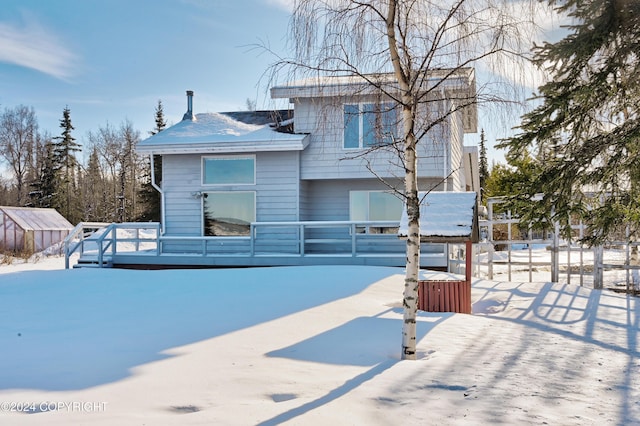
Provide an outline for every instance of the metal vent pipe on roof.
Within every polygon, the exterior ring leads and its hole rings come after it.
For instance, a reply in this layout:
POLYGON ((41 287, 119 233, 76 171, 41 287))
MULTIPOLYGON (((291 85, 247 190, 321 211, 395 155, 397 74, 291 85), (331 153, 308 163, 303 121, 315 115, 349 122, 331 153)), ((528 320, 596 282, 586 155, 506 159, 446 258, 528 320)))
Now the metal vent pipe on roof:
POLYGON ((187 120, 194 121, 195 117, 193 113, 193 97, 194 93, 191 89, 186 91, 187 99, 187 112, 183 115, 183 120, 187 120))

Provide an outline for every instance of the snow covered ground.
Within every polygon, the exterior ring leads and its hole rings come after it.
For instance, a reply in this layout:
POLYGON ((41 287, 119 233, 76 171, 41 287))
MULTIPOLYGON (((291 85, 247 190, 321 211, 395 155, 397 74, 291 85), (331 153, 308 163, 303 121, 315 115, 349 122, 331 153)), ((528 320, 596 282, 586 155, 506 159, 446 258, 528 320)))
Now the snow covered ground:
POLYGON ((5 425, 422 425, 544 424, 555 425, 640 425, 640 307, 635 298, 607 291, 547 283, 499 282, 478 279, 472 284, 473 314, 421 313, 418 328, 419 361, 399 361, 403 270, 399 268, 338 266, 200 270, 137 271, 109 269, 64 270, 62 257, 47 257, 35 262, 0 266, 0 424, 5 425))

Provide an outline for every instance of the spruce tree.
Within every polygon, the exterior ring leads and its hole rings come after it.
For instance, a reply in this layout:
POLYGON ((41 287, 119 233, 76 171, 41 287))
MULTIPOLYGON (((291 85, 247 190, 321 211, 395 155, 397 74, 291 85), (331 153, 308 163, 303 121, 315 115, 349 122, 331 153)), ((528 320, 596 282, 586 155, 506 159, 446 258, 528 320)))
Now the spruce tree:
MULTIPOLYGON (((137 219, 143 221, 152 221, 159 222, 161 219, 161 200, 160 193, 151 185, 151 162, 149 157, 145 161, 142 177, 143 183, 139 195, 143 206, 140 214, 137 219)), ((165 129, 167 124, 165 119, 161 100, 159 100, 155 110, 155 128, 149 134, 154 135, 165 129)), ((162 157, 159 155, 154 155, 154 178, 156 185, 161 186, 162 168, 162 157)))
POLYGON ((557 43, 546 43, 535 48, 535 64, 549 72, 548 82, 539 88, 539 106, 523 117, 520 134, 501 143, 498 147, 509 148, 508 157, 518 158, 529 152, 538 160, 541 170, 517 197, 523 200, 530 199, 535 193, 544 193, 542 204, 548 214, 538 220, 548 220, 550 215, 562 223, 565 236, 571 235, 570 218, 578 215, 588 221, 595 232, 585 240, 592 243, 602 242, 615 233, 620 224, 638 228, 640 213, 640 88, 638 83, 640 76, 640 4, 637 0, 549 0, 550 4, 569 16, 574 24, 567 27, 569 34, 557 43))
POLYGON ((36 207, 46 208, 55 207, 54 200, 57 194, 58 183, 56 170, 58 169, 53 142, 50 140, 46 140, 40 154, 42 157, 39 161, 39 168, 38 179, 32 183, 32 190, 30 194, 32 204, 36 207))
POLYGON ((156 127, 149 134, 154 135, 165 129, 167 124, 164 115, 162 101, 158 99, 158 103, 155 110, 155 119, 156 127))
POLYGON ((108 207, 108 195, 106 189, 108 183, 105 178, 99 158, 98 148, 94 146, 89 157, 88 163, 83 181, 85 195, 84 200, 84 212, 85 220, 92 221, 107 221, 113 219, 107 215, 108 207))
POLYGON ((76 207, 78 201, 74 190, 75 186, 75 170, 78 163, 74 153, 81 151, 80 146, 72 135, 73 127, 70 116, 70 110, 67 105, 63 111, 63 117, 60 121, 60 127, 62 130, 61 136, 55 137, 54 150, 54 154, 56 169, 58 173, 60 184, 58 192, 62 197, 58 197, 57 204, 61 210, 61 213, 72 223, 76 223, 82 219, 82 214, 76 207))

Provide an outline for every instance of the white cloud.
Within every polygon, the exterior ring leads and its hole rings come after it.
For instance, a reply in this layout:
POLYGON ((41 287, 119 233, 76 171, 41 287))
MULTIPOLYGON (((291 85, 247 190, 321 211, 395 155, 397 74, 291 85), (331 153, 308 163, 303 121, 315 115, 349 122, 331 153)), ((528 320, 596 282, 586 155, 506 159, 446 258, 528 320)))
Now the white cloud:
POLYGON ((43 27, 33 20, 30 20, 21 26, 10 23, 0 22, 0 61, 30 68, 63 80, 71 77, 77 69, 78 58, 56 35, 43 27))
POLYGON ((269 5, 278 7, 285 10, 285 11, 290 12, 293 10, 294 2, 294 0, 266 0, 266 3, 269 5))

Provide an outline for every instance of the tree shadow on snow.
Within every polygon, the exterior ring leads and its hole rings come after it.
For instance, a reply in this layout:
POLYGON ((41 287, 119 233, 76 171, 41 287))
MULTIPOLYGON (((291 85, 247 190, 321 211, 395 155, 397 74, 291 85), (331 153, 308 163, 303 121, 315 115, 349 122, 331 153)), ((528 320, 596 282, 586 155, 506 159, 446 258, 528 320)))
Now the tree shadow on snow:
MULTIPOLYGON (((501 283, 486 281, 478 281, 474 286, 474 296, 473 312, 477 315, 485 315, 495 319, 514 322, 529 327, 528 337, 536 339, 537 343, 550 341, 544 335, 555 336, 585 343, 584 350, 594 353, 599 348, 602 352, 600 365, 607 365, 605 357, 607 353, 616 353, 626 358, 626 365, 615 385, 609 387, 609 391, 615 390, 619 392, 621 404, 620 424, 635 424, 640 422, 640 407, 635 400, 633 390, 637 383, 636 374, 640 360, 638 333, 640 333, 640 299, 632 296, 604 290, 593 290, 575 285, 565 285, 550 283, 539 284, 538 288, 529 283, 501 283)), ((567 372, 567 367, 559 364, 557 370, 567 372)), ((573 360, 570 368, 580 365, 573 360)), ((516 355, 512 355, 515 364, 516 355)))
MULTIPOLYGON (((365 372, 354 377, 321 397, 260 423, 259 426, 274 426, 295 418, 341 397, 387 370, 400 361, 396 358, 401 345, 402 309, 391 309, 372 317, 362 317, 356 318, 340 326, 285 348, 270 352, 268 356, 320 363, 369 367, 365 372), (396 318, 381 317, 388 313, 395 314, 396 318)), ((431 313, 419 312, 416 334, 417 342, 421 340, 438 324, 454 314, 448 313, 431 313)))
POLYGON ((168 349, 208 339, 359 293, 373 283, 402 271, 397 268, 323 266, 319 267, 265 268, 149 271, 100 270, 34 271, 3 275, 0 289, 0 389, 77 390, 112 382, 128 377, 135 366, 170 357, 164 352, 168 349))

